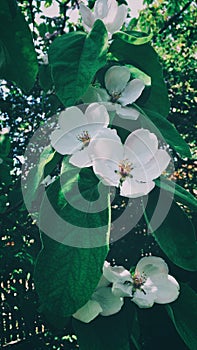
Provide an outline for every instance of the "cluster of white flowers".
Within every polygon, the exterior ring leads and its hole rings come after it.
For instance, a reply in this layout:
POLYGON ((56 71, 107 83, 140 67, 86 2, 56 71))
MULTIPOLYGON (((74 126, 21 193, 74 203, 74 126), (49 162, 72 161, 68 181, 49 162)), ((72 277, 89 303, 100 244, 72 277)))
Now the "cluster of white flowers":
POLYGON ((158 148, 158 140, 155 134, 146 129, 140 128, 131 133, 123 144, 115 129, 108 128, 109 122, 109 115, 104 105, 97 103, 91 103, 87 108, 84 113, 77 107, 73 106, 60 113, 59 120, 59 128, 52 132, 51 137, 51 143, 55 150, 61 154, 71 155, 70 159, 70 163, 80 168, 92 166, 95 173, 102 182, 106 185, 120 188, 120 194, 125 197, 134 198, 148 194, 152 190, 155 185, 153 180, 160 176, 169 164, 170 157, 166 151, 158 148))
POLYGON ((164 260, 159 257, 150 256, 140 259, 137 265, 134 273, 132 273, 121 266, 116 266, 112 267, 106 260, 103 267, 103 274, 97 287, 90 300, 75 313, 74 312, 73 317, 83 322, 88 323, 95 319, 100 314, 103 316, 108 316, 116 313, 120 311, 124 303, 124 297, 130 297, 133 302, 141 308, 148 308, 152 307, 154 303, 163 304, 170 303, 177 299, 179 292, 179 285, 175 279, 175 278, 168 274, 168 267, 164 260))

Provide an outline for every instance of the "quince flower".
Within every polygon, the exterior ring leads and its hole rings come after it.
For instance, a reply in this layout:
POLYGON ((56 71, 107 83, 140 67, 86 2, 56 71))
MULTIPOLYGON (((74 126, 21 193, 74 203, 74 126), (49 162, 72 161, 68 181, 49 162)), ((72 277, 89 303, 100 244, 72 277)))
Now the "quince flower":
POLYGON ((97 287, 90 300, 83 306, 73 314, 73 317, 81 321, 82 322, 88 323, 90 322, 100 314, 103 316, 108 316, 116 313, 119 312, 123 305, 123 298, 118 296, 114 295, 110 286, 110 283, 103 275, 97 287))
POLYGON ((154 303, 163 304, 170 303, 177 299, 179 294, 179 285, 175 278, 168 274, 168 266, 162 258, 153 256, 149 256, 141 259, 138 262, 134 273, 132 274, 121 266, 117 266, 111 267, 109 263, 105 262, 104 266, 103 271, 104 276, 113 284, 112 289, 112 293, 117 296, 122 297, 131 297, 132 301, 137 304, 141 308, 148 308, 152 307, 154 303))
POLYGON ((92 100, 103 103, 109 111, 111 110, 115 110, 117 114, 121 117, 125 119, 136 120, 139 116, 140 112, 136 109, 132 107, 126 107, 135 102, 140 96, 145 87, 144 82, 140 79, 134 79, 130 81, 130 71, 127 67, 123 66, 113 66, 108 69, 105 75, 105 84, 106 90, 102 88, 93 87, 89 87, 89 88, 83 97, 84 102, 91 102, 92 100))
POLYGON ((95 173, 102 181, 106 185, 111 185, 116 187, 120 187, 120 195, 131 198, 136 198, 147 194, 154 188, 155 184, 153 180, 160 176, 169 164, 170 157, 166 151, 158 148, 158 140, 155 134, 152 133, 145 129, 141 128, 136 130, 129 135, 123 145, 120 138, 117 134, 116 130, 106 129, 97 134, 97 138, 91 143, 91 147, 89 149, 89 153, 93 163, 93 169, 95 173))
POLYGON ((86 6, 82 3, 81 3, 79 7, 82 18, 84 28, 89 32, 93 26, 94 22, 98 19, 102 20, 106 27, 109 33, 112 34, 119 30, 122 26, 126 18, 128 9, 126 5, 120 5, 119 7, 116 0, 96 0, 94 7, 94 13, 86 6))
POLYGON ((60 113, 59 120, 59 129, 52 132, 51 137, 51 144, 54 149, 59 153, 63 155, 67 154, 72 155, 69 162, 74 165, 81 168, 84 167, 88 167, 92 165, 92 161, 89 157, 88 150, 89 146, 94 139, 94 138, 100 130, 107 127, 109 123, 109 116, 107 111, 105 107, 97 103, 93 103, 89 105, 84 114, 78 107, 70 107, 60 113))

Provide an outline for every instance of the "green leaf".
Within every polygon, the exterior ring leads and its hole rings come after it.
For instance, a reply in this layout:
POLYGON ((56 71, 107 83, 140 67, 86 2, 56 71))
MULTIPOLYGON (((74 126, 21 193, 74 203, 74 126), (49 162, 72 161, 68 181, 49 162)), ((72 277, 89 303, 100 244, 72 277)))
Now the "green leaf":
POLYGON ((148 203, 146 209, 146 218, 148 222, 148 227, 157 242, 161 248, 171 261, 178 266, 186 270, 191 271, 195 271, 197 268, 197 248, 194 228, 191 222, 188 217, 180 207, 173 201, 171 205, 171 199, 169 195, 165 191, 161 189, 156 188, 149 194, 148 203), (165 212, 166 208, 170 210, 169 211, 164 220, 160 219, 160 215, 162 219, 163 212, 165 212), (155 225, 161 221, 160 226, 155 228, 155 225), (152 217, 154 212, 154 218, 152 217))
POLYGON ((167 179, 163 176, 162 176, 158 179, 154 180, 157 186, 167 191, 167 192, 173 196, 176 201, 188 206, 191 209, 196 211, 197 209, 197 201, 195 197, 189 192, 182 187, 175 183, 167 179))
POLYGON ((160 114, 154 111, 146 109, 147 108, 142 108, 142 109, 145 113, 146 114, 143 113, 148 120, 152 122, 159 130, 166 141, 178 154, 184 158, 185 157, 191 157, 191 153, 190 149, 188 145, 176 129, 175 126, 160 114))
POLYGON ((4 158, 8 156, 10 152, 11 145, 10 144, 10 139, 8 135, 9 134, 2 134, 4 135, 0 135, 0 157, 3 157, 4 158))
POLYGON ((39 79, 41 88, 47 93, 50 89, 51 91, 53 87, 53 81, 51 75, 51 69, 50 65, 46 64, 44 64, 39 67, 39 79))
MULTIPOLYGON (((70 166, 66 161, 66 166, 62 168, 67 172, 62 172, 62 176, 49 186, 43 200, 40 213, 40 227, 46 234, 42 233, 43 249, 38 258, 35 271, 35 281, 37 290, 40 298, 42 311, 64 318, 70 316, 86 303, 90 298, 98 283, 102 273, 102 267, 108 251, 108 227, 110 227, 110 217, 108 209, 108 203, 107 194, 105 198, 106 206, 105 210, 94 213, 88 212, 93 205, 82 197, 80 193, 76 192, 76 184, 78 188, 78 181, 84 181, 79 176, 77 168, 70 166), (82 201, 87 202, 87 209, 81 205, 82 201), (81 210, 75 209, 78 204, 81 210)), ((92 192, 94 192, 94 182, 89 191, 89 198, 92 198, 92 192)), ((86 187, 86 198, 88 198, 86 187)))
POLYGON ((196 333, 197 315, 197 311, 196 294, 192 288, 185 284, 181 284, 181 289, 179 298, 174 302, 166 306, 167 311, 172 321, 173 322, 178 333, 190 350, 196 350, 197 338, 196 333))
POLYGON ((105 316, 99 316, 94 320, 88 324, 86 324, 75 319, 73 319, 73 325, 77 335, 79 344, 81 350, 130 350, 130 336, 132 328, 133 319, 135 314, 135 310, 133 304, 129 303, 131 305, 124 306, 120 312, 111 316, 103 317, 105 316))
POLYGON ((54 81, 56 92, 61 101, 66 107, 71 106, 76 103, 79 98, 84 94, 91 83, 97 71, 106 64, 106 58, 108 38, 106 29, 102 21, 98 20, 97 19, 91 32, 86 37, 86 34, 81 32, 74 32, 63 35, 55 40, 50 47, 49 52, 49 59, 52 69, 52 77, 54 81))
POLYGON ((1 164, 0 165, 0 183, 6 185, 4 186, 9 186, 11 184, 12 180, 10 173, 11 169, 9 165, 4 162, 1 164))
MULTIPOLYGON (((151 86, 149 96, 147 100, 143 105, 143 107, 153 110, 161 114, 165 117, 169 114, 169 103, 167 89, 163 77, 162 68, 159 62, 159 59, 157 54, 150 44, 146 43, 141 45, 135 45, 127 42, 122 39, 124 38, 116 37, 112 43, 110 47, 110 52, 117 58, 128 64, 134 65, 136 67, 141 70, 146 74, 151 77, 151 86)), ((140 100, 139 101, 138 105, 141 105, 140 100)))
POLYGON ((0 21, 0 50, 1 54, 0 67, 0 77, 15 82, 26 93, 28 93, 34 85, 38 69, 38 66, 36 56, 30 30, 19 8, 16 7, 16 2, 12 0, 9 3, 5 0, 1 0, 0 21))
POLYGON ((38 164, 33 167, 29 172, 26 181, 27 185, 27 189, 23 188, 23 193, 26 205, 27 205, 28 209, 29 211, 31 207, 33 202, 36 198, 37 193, 39 186, 46 176, 50 174, 57 164, 61 158, 61 155, 53 150, 51 146, 49 145, 44 149, 40 156, 38 164))
POLYGON ((112 38, 115 39, 120 39, 129 44, 138 45, 146 44, 147 43, 151 40, 153 35, 151 34, 149 34, 142 32, 135 31, 121 32, 122 31, 114 33, 112 38))

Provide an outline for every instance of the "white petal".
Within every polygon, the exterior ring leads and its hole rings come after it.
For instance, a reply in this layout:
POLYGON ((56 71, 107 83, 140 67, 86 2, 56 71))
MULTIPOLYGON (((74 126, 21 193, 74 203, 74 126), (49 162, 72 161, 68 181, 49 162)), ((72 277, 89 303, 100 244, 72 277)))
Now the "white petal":
POLYGON ((154 188, 155 184, 153 181, 145 183, 141 183, 134 180, 135 179, 129 178, 127 177, 125 181, 123 183, 120 189, 120 192, 121 196, 127 197, 130 198, 137 198, 146 195, 154 188))
POLYGON ((92 161, 89 156, 87 148, 84 149, 79 151, 75 153, 70 157, 69 162, 70 163, 77 167, 81 168, 88 167, 92 165, 92 161))
POLYGON ((116 172, 117 167, 117 163, 111 161, 101 160, 97 160, 93 161, 93 168, 94 172, 98 177, 104 185, 118 187, 120 178, 118 174, 116 172))
POLYGON ((141 274, 144 274, 151 277, 152 276, 156 274, 165 274, 167 275, 169 270, 167 265, 163 259, 159 257, 153 256, 147 256, 149 257, 144 257, 140 259, 136 266, 136 270, 135 271, 141 274))
POLYGON ((77 140, 76 136, 70 132, 71 133, 68 133, 63 130, 58 129, 58 130, 53 131, 51 135, 50 136, 51 140, 51 144, 54 149, 59 153, 63 155, 67 154, 71 154, 74 152, 75 152, 80 149, 81 146, 79 140, 77 140))
POLYGON ((109 286, 110 282, 103 276, 105 275, 102 275, 99 282, 97 286, 97 289, 101 287, 105 287, 109 286))
POLYGON ((112 290, 113 294, 120 297, 132 297, 132 293, 133 285, 131 277, 126 280, 125 279, 125 283, 119 282, 117 282, 113 283, 112 290))
POLYGON ((145 164, 153 158, 158 148, 158 141, 156 135, 152 133, 145 129, 141 128, 136 130, 130 134, 127 138, 125 142, 125 154, 127 158, 131 161, 134 166, 137 165, 145 164))
POLYGON ((175 278, 169 275, 168 274, 167 278, 162 278, 162 276, 155 276, 154 279, 156 285, 158 289, 157 292, 157 296, 155 300, 156 303, 163 304, 170 303, 177 299, 178 297, 180 288, 178 283, 175 278))
MULTIPOLYGON (((110 12, 113 17, 114 11, 115 13, 117 12, 117 8, 118 6, 116 0, 96 0, 94 7, 94 12, 96 20, 97 19, 105 19, 108 15, 110 12)), ((105 24, 105 21, 104 22, 105 24)))
POLYGON ((119 281, 123 282, 127 280, 131 280, 131 275, 129 271, 127 270, 122 266, 113 266, 113 267, 107 262, 106 261, 103 267, 103 274, 106 279, 110 282, 115 282, 119 281))
POLYGON ((83 4, 81 3, 80 2, 79 8, 82 18, 83 24, 86 30, 89 31, 90 31, 93 26, 95 19, 95 18, 91 10, 83 4))
POLYGON ((128 10, 126 5, 120 5, 117 10, 113 12, 114 16, 110 15, 113 14, 109 12, 107 18, 105 18, 104 22, 106 26, 108 31, 112 34, 119 30, 122 26, 125 21, 125 20, 127 16, 127 12, 128 10))
MULTIPOLYGON (((134 294, 133 299, 130 299, 141 308, 148 308, 152 307, 155 301, 156 295, 156 291, 149 292, 145 291, 145 293, 141 290, 137 289, 135 293, 134 294)), ((143 290, 143 287, 142 288, 143 290)))
POLYGON ((124 152, 123 146, 119 137, 115 129, 103 128, 103 129, 99 131, 94 139, 93 139, 88 148, 89 152, 90 155, 93 160, 112 161, 112 162, 117 164, 122 159, 124 152))
POLYGON ((100 305, 102 309, 101 314, 103 316, 108 316, 116 313, 120 311, 124 303, 123 298, 118 297, 113 294, 112 291, 111 287, 102 287, 104 288, 100 288, 93 294, 92 298, 97 301, 100 305))
POLYGON ((76 129, 76 128, 81 126, 87 124, 87 119, 83 113, 79 108, 75 107, 70 107, 60 113, 58 123, 61 130, 62 128, 65 132, 69 132, 76 129))
POLYGON ((119 116, 119 117, 130 120, 137 120, 140 114, 140 112, 136 109, 132 107, 124 107, 120 108, 117 112, 117 113, 119 116))
POLYGON ((133 79, 128 83, 122 93, 120 98, 117 100, 124 106, 130 104, 131 104, 137 100, 140 96, 142 92, 145 87, 145 85, 143 81, 139 79, 133 79))
POLYGON ((112 66, 112 67, 108 69, 105 75, 105 85, 110 94, 116 93, 118 94, 122 92, 126 86, 126 85, 130 78, 130 72, 128 68, 123 66, 112 66))
POLYGON ((89 124, 98 123, 99 123, 101 128, 103 127, 107 127, 109 123, 109 115, 106 108, 102 105, 97 103, 91 103, 87 108, 85 112, 85 115, 89 124))
POLYGON ((99 303, 95 300, 90 300, 76 312, 72 315, 75 318, 81 321, 82 322, 88 323, 92 321, 93 319, 97 317, 102 310, 102 309, 99 303))
POLYGON ((154 155, 152 159, 149 162, 133 169, 132 172, 133 177, 137 180, 140 181, 148 182, 153 180, 160 176, 162 173, 167 167, 171 159, 168 153, 164 150, 158 150, 154 155))

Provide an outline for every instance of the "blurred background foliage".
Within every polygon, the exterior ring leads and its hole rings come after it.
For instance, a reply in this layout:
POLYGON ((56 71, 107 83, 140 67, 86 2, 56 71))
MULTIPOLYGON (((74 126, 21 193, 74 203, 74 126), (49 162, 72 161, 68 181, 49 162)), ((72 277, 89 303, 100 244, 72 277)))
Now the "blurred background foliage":
MULTIPOLYGON (((74 18, 77 14, 78 2, 73 0, 56 1, 48 0, 18 0, 17 2, 31 29, 39 64, 39 74, 33 87, 28 94, 23 92, 15 85, 9 81, 2 80, 0 90, 1 127, 0 144, 0 196, 1 202, 0 209, 1 241, 0 250, 1 308, 2 314, 1 331, 1 346, 10 347, 14 349, 77 349, 76 336, 72 336, 73 330, 69 328, 62 332, 53 329, 49 323, 39 316, 38 303, 32 279, 32 275, 35 259, 41 247, 36 221, 28 214, 23 201, 20 178, 24 152, 29 140, 39 126, 43 124, 45 120, 63 107, 54 93, 45 63, 48 47, 57 36, 69 31, 80 30, 81 26, 80 20, 76 25, 74 18), (49 11, 52 5, 55 12, 49 11)), ((130 11, 131 20, 128 24, 128 28, 152 33, 152 43, 159 55, 164 71, 164 75, 168 88, 171 105, 169 119, 176 127, 191 147, 193 160, 181 159, 174 153, 175 171, 171 177, 193 194, 197 193, 195 186, 196 181, 195 176, 197 168, 196 123, 196 90, 195 67, 197 55, 195 48, 196 35, 195 30, 197 8, 194 1, 180 0, 146 0, 138 18, 132 18, 132 7, 130 11)), ((142 343, 142 350, 150 350, 172 348, 182 350, 187 349, 174 330, 172 324, 168 325, 160 307, 155 305, 154 309, 139 312, 139 317, 143 318, 143 325, 144 331, 142 343)), ((143 223, 139 223, 138 232, 136 236, 135 249, 145 254, 150 252, 157 253, 159 248, 155 245, 151 238, 146 236, 143 229, 143 223)), ((196 218, 193 213, 184 207, 196 225, 196 218)), ((119 242, 119 263, 125 263, 121 259, 121 242, 119 242)), ((129 5, 134 6, 137 1, 129 1, 129 5)), ((193 275, 187 272, 187 278, 193 279, 193 275)), ((90 7, 94 6, 94 1, 90 0, 90 7)), ((177 274, 181 273, 177 267, 177 274)))

